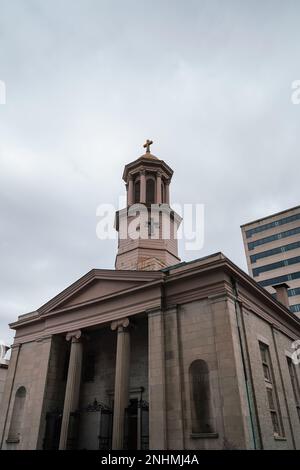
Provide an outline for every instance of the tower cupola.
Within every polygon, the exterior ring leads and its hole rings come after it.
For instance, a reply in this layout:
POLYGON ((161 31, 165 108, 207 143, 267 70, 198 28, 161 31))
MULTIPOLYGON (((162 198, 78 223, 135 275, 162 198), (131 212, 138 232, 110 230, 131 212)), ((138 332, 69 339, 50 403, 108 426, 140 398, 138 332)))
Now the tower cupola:
POLYGON ((178 263, 178 254, 176 233, 182 218, 170 208, 170 198, 169 187, 174 171, 162 160, 153 155, 150 151, 150 146, 154 143, 148 139, 144 145, 146 152, 138 158, 124 167, 123 177, 127 193, 127 208, 117 212, 116 223, 116 228, 119 233, 118 253, 116 260, 116 269, 141 269, 154 270, 178 263), (163 222, 170 228, 169 237, 163 229, 163 222), (126 222, 126 233, 120 229, 122 223, 123 228, 126 222), (132 239, 132 226, 136 230, 132 239), (148 230, 143 230, 146 224, 148 230), (136 221, 139 216, 139 222, 136 221))

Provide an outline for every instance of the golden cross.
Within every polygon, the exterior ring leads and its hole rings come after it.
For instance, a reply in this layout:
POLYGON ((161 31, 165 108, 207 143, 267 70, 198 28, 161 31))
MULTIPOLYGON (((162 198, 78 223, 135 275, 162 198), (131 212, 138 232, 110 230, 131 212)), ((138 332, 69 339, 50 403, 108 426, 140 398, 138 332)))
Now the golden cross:
POLYGON ((146 153, 150 153, 150 146, 154 143, 152 142, 154 141, 147 139, 145 145, 144 143, 143 147, 146 148, 146 153))

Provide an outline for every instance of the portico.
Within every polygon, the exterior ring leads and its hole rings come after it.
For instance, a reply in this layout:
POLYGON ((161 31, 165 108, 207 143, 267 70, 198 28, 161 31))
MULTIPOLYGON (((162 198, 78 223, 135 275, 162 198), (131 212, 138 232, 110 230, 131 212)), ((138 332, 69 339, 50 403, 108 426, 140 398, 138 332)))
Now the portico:
MULTIPOLYGON (((148 352, 147 348, 148 338, 147 315, 137 316, 135 323, 130 323, 128 318, 113 321, 110 325, 88 331, 77 330, 68 332, 65 339, 71 343, 64 352, 70 356, 67 369, 65 395, 62 414, 59 449, 82 448, 85 444, 90 448, 106 448, 118 449, 147 447, 149 443, 148 415, 145 411, 145 406, 148 402, 148 352), (88 432, 90 442, 85 442, 85 436, 88 432), (104 337, 110 337, 111 342, 103 341, 104 337), (139 360, 135 361, 130 349, 139 360), (144 408, 143 417, 140 411, 144 408), (131 411, 135 411, 134 418, 131 411), (106 355, 110 357, 109 362, 106 355)), ((48 374, 52 373, 51 369, 48 374)))

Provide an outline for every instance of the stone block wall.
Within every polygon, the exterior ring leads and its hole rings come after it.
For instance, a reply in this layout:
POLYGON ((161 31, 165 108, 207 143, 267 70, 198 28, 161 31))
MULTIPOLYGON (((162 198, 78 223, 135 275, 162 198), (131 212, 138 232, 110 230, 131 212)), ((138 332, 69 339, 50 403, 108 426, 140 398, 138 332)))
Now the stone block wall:
POLYGON ((1 405, 2 397, 4 392, 5 384, 7 373, 8 365, 0 363, 0 407, 1 409, 1 405))
MULTIPOLYGON (((291 355, 294 351, 291 347, 293 340, 285 334, 278 330, 271 324, 244 308, 243 313, 246 329, 246 333, 256 398, 263 449, 300 449, 300 422, 297 414, 292 386, 287 364, 287 357, 291 355), (273 429, 267 400, 266 389, 259 346, 259 340, 267 345, 269 349, 279 404, 279 410, 281 415, 283 427, 283 436, 279 438, 274 437, 273 429)), ((295 366, 298 373, 298 380, 300 384, 300 366, 295 366)))
MULTIPOLYGON (((295 351, 291 348, 292 336, 275 328, 271 322, 256 313, 243 308, 240 310, 233 297, 222 294, 198 301, 186 303, 172 307, 164 311, 157 310, 149 314, 149 377, 150 409, 150 448, 183 449, 251 449, 257 448, 272 449, 299 449, 300 431, 300 424, 286 360, 295 351), (206 362, 209 371, 210 405, 213 426, 209 433, 194 433, 192 427, 192 385, 189 371, 192 363, 198 360, 206 362), (267 398, 259 346, 260 339, 268 344, 269 348, 284 431, 284 435, 279 437, 274 435, 267 398)), ((296 368, 300 384, 300 366, 296 368)))
POLYGON ((163 312, 154 312, 149 315, 149 372, 150 394, 150 448, 185 449, 205 449, 246 448, 246 435, 240 390, 237 376, 239 372, 239 352, 235 350, 230 314, 227 298, 217 298, 187 303, 172 307, 163 312), (206 433, 196 433, 192 431, 191 379, 189 371, 192 363, 201 360, 207 364, 209 372, 209 389, 210 397, 209 404, 211 415, 212 429, 206 433))
POLYGON ((51 337, 37 341, 29 342, 15 347, 12 352, 2 403, 2 408, 0 426, 0 434, 2 438, 2 448, 11 450, 20 449, 36 449, 38 445, 39 433, 46 383, 51 347, 51 337), (9 443, 7 440, 9 433, 17 389, 25 386, 26 392, 23 417, 19 431, 19 441, 9 443))

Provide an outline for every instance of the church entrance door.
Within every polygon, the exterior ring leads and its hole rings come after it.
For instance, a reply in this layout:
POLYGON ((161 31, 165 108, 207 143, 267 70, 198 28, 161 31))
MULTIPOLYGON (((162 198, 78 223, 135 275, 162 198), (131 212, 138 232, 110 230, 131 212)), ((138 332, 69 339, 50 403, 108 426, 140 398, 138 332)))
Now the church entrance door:
POLYGON ((57 450, 59 447, 60 432, 61 428, 62 417, 62 413, 58 411, 55 411, 46 413, 46 424, 45 435, 43 445, 43 450, 57 450))
POLYGON ((130 399, 130 403, 125 413, 125 430, 124 449, 135 450, 138 448, 138 428, 137 430, 138 424, 138 399, 130 399))
POLYGON ((125 426, 124 449, 133 450, 141 449, 145 450, 149 448, 149 406, 147 402, 143 400, 139 400, 138 398, 130 399, 130 403, 128 407, 125 411, 125 426))

